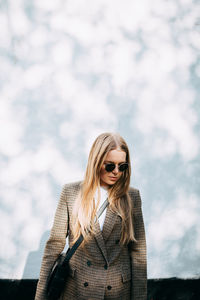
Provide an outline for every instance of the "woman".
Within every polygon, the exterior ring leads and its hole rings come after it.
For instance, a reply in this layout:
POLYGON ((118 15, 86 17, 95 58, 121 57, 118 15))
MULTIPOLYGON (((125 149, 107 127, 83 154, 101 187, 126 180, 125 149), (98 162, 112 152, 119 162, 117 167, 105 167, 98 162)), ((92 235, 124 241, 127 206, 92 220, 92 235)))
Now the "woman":
POLYGON ((84 182, 72 183, 64 186, 56 212, 54 222, 49 239, 46 244, 35 300, 46 300, 46 283, 47 277, 55 260, 64 248, 67 234, 69 237, 70 248, 82 233, 84 241, 74 254, 70 261, 70 265, 71 273, 68 279, 60 300, 92 300, 96 299, 131 300, 146 300, 146 248, 145 235, 141 205, 141 198, 138 190, 129 187, 131 169, 129 151, 126 143, 122 137, 118 134, 108 133, 102 133, 95 141, 90 152, 84 182), (107 197, 110 204, 96 222, 96 214, 99 208, 107 197))

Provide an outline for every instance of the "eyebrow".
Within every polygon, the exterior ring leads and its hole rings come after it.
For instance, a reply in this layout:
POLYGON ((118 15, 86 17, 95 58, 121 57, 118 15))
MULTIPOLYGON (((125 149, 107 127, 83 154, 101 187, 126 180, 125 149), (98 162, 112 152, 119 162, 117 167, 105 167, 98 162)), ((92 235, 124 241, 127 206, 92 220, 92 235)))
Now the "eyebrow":
MULTIPOLYGON (((112 163, 117 164, 115 162, 111 161, 106 161, 103 163, 112 163)), ((123 162, 119 162, 118 165, 124 163, 126 163, 126 161, 121 161, 123 162)))

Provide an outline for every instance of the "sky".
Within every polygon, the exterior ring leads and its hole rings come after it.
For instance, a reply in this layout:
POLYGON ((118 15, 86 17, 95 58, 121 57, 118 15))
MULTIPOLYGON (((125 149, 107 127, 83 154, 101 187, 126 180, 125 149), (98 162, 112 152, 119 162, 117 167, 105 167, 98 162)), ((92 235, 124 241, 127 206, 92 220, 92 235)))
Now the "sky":
POLYGON ((200 114, 199 97, 200 75, 200 1, 184 0, 133 0, 88 1, 56 0, 0 0, 0 7, 0 166, 0 221, 1 235, 0 258, 0 278, 38 278, 43 248, 53 221, 55 210, 63 184, 83 179, 85 169, 90 148, 97 135, 105 131, 118 132, 124 137, 130 148, 132 163, 131 185, 139 189, 142 197, 148 254, 148 278, 182 277, 180 278, 199 277, 200 245, 200 177, 200 114))

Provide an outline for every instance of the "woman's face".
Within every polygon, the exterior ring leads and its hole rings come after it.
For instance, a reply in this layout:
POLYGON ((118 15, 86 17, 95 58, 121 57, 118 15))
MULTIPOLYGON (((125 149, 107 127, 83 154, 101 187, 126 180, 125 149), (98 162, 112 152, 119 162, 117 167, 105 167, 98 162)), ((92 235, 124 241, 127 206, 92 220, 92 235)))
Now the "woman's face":
POLYGON ((119 171, 118 166, 120 164, 126 162, 126 153, 123 151, 119 149, 117 149, 109 151, 101 168, 100 173, 100 185, 107 188, 113 185, 118 181, 122 174, 123 173, 119 171), (105 169, 105 164, 107 164, 108 163, 113 163, 115 164, 115 168, 113 171, 109 172, 108 173, 105 169))

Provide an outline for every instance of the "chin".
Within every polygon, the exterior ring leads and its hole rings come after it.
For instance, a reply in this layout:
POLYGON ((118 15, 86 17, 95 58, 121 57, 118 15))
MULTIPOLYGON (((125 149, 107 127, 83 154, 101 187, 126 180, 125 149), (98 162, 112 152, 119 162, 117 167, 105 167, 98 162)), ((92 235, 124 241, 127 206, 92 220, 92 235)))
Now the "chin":
POLYGON ((107 184, 111 186, 112 186, 116 184, 117 182, 118 181, 113 181, 115 182, 111 181, 107 184))

